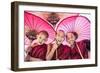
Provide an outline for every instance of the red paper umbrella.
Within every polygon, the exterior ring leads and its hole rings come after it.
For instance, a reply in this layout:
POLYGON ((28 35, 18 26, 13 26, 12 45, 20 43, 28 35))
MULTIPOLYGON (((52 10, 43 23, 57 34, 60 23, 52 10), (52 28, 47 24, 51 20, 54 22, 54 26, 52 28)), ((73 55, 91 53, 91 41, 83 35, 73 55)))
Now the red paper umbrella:
POLYGON ((32 30, 34 30, 38 32, 43 31, 47 31, 49 35, 49 37, 47 43, 49 43, 53 41, 55 36, 55 32, 52 26, 47 22, 38 16, 35 15, 27 12, 25 10, 24 15, 24 22, 25 26, 27 26, 32 30))
POLYGON ((90 21, 88 20, 89 19, 83 16, 72 16, 67 18, 66 18, 60 22, 60 23, 57 27, 56 31, 61 30, 63 30, 65 33, 70 32, 76 32, 78 35, 78 39, 76 40, 77 42, 85 39, 90 39, 90 21))

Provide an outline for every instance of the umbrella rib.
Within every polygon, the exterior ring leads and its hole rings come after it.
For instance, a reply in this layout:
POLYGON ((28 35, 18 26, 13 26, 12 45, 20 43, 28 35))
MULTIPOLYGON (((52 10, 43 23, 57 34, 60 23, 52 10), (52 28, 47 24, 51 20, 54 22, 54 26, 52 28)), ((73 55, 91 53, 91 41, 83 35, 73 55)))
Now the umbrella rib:
POLYGON ((29 23, 30 23, 29 25, 31 28, 30 24, 31 24, 26 14, 26 17, 29 23))

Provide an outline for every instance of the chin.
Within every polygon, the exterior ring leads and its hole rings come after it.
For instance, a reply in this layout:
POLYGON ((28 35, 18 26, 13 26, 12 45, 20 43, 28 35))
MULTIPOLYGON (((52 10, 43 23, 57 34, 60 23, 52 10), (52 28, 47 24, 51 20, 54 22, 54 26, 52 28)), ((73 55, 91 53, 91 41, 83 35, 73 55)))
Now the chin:
POLYGON ((74 43, 69 44, 72 45, 74 45, 74 43))
POLYGON ((58 45, 62 44, 63 43, 58 43, 58 45))

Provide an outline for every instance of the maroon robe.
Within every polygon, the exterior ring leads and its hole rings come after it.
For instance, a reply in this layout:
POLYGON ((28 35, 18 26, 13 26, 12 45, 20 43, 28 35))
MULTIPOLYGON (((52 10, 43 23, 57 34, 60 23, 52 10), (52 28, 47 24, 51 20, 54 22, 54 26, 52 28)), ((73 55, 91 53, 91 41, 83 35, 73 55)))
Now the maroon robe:
POLYGON ((62 44, 57 48, 57 54, 56 56, 56 51, 55 51, 53 56, 52 59, 52 60, 56 60, 56 58, 60 60, 65 60, 70 58, 70 48, 67 48, 69 47, 62 44))
POLYGON ((37 58, 44 60, 46 60, 47 47, 47 45, 45 44, 41 45, 39 45, 34 47, 29 51, 28 55, 32 57, 37 58))
POLYGON ((78 48, 79 46, 80 51, 83 56, 84 59, 88 58, 88 51, 86 47, 86 44, 82 41, 80 42, 75 43, 75 44, 73 48, 71 48, 71 56, 70 54, 72 60, 73 59, 82 59, 82 58, 79 52, 78 48), (78 47, 76 45, 77 43, 78 47))

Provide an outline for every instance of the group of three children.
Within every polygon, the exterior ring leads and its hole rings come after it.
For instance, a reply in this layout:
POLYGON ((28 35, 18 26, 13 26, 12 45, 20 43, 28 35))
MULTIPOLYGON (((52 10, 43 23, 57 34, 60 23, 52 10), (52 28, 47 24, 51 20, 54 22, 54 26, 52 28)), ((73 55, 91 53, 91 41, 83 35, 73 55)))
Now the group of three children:
MULTIPOLYGON (((43 31, 38 32, 38 34, 36 34, 36 39, 32 41, 32 43, 29 42, 31 44, 27 46, 29 47, 25 47, 25 51, 26 53, 25 57, 25 61, 38 61, 53 60, 61 60, 76 59, 87 59, 88 57, 88 51, 86 47, 86 43, 82 42, 84 41, 76 42, 77 37, 78 39, 78 34, 75 32, 68 32, 66 35, 65 32, 62 30, 58 30, 56 33, 54 41, 48 44, 46 44, 46 40, 47 41, 49 36, 48 32, 47 32, 43 30, 43 31), (65 40, 66 37, 66 42, 70 45, 63 45, 63 41, 65 40)), ((28 43, 28 42, 27 40, 26 43, 28 43)), ((24 36, 26 37, 25 39, 28 37, 24 36)))

